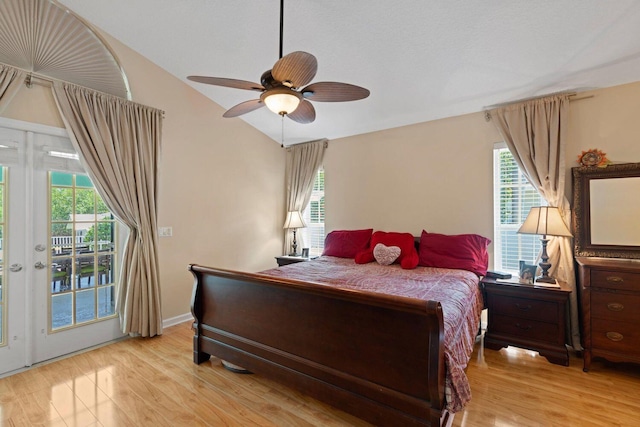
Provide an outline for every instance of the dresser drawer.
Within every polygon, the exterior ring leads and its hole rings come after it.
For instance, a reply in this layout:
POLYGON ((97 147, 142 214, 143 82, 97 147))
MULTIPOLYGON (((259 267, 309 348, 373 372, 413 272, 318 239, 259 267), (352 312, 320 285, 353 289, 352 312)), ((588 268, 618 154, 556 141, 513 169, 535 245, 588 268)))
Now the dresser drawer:
POLYGON ((500 315, 517 317, 523 319, 538 320, 551 323, 558 323, 558 304, 552 301, 543 301, 539 300, 501 295, 491 295, 489 302, 489 311, 500 315))
POLYGON ((636 290, 640 291, 640 273, 610 271, 604 270, 591 270, 590 279, 590 288, 603 288, 627 290, 636 290))
POLYGON ((563 334, 559 334, 558 323, 549 323, 535 320, 499 315, 494 315, 489 327, 492 334, 504 334, 513 337, 536 341, 544 341, 552 343, 556 343, 559 339, 563 340, 563 334))
POLYGON ((591 293, 591 316, 594 318, 605 319, 623 322, 630 322, 640 326, 640 295, 636 295, 622 294, 592 290, 591 293))
POLYGON ((623 322, 596 320, 592 320, 592 329, 591 333, 592 343, 594 348, 605 349, 611 352, 619 352, 623 354, 627 354, 640 355, 640 330, 637 325, 623 322))

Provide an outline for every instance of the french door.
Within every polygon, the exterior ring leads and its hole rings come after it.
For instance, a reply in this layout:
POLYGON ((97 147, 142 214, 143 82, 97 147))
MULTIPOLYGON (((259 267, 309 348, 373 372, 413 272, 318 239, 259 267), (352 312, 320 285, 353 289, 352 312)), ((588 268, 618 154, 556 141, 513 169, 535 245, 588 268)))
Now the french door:
POLYGON ((117 224, 82 169, 65 130, 9 120, 0 120, 0 375, 39 362, 116 339, 122 336, 115 310, 116 286, 120 244, 123 240, 117 224))

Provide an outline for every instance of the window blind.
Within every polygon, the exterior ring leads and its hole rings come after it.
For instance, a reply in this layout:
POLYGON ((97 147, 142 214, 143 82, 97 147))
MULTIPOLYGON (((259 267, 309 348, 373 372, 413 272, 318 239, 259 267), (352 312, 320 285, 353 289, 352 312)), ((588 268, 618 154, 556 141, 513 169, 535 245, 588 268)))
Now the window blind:
POLYGON ((499 271, 518 272, 520 259, 532 265, 536 260, 541 247, 540 236, 516 233, 533 206, 545 206, 546 202, 537 191, 527 180, 515 161, 512 154, 504 144, 499 144, 494 150, 494 268, 499 271))
POLYGON ((325 215, 324 192, 325 184, 323 168, 320 168, 316 175, 310 201, 303 213, 303 218, 307 226, 300 230, 303 240, 304 247, 310 247, 310 256, 317 256, 322 254, 324 248, 325 226, 325 215))

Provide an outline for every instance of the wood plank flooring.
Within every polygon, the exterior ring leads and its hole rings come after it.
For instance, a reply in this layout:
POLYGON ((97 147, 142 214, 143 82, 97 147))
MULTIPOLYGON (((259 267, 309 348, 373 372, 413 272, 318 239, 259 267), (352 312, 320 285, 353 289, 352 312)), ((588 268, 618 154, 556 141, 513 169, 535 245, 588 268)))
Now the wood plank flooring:
MULTIPOLYGON (((216 358, 199 366, 192 363, 192 334, 189 322, 166 329, 163 336, 150 339, 129 339, 27 370, 0 380, 0 426, 303 426, 368 426, 365 422, 256 375, 235 374, 223 369, 216 358)), ((570 367, 554 366, 535 353, 518 349, 484 350, 479 339, 467 372, 474 395, 470 404, 454 418, 453 426, 637 426, 640 419, 640 366, 595 361, 589 374, 582 372, 582 360, 572 357, 570 367)))

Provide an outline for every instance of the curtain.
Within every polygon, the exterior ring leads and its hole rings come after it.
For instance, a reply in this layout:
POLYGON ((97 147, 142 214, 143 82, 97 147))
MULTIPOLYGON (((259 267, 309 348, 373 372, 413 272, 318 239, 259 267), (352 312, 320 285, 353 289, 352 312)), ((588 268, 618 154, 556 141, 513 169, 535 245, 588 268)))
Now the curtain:
POLYGON ((24 81, 26 73, 23 71, 4 64, 0 64, 0 114, 1 114, 21 87, 21 85, 24 81))
POLYGON ((120 320, 123 333, 149 337, 162 334, 161 296, 157 250, 157 176, 161 138, 162 112, 109 95, 66 83, 54 82, 53 92, 71 140, 98 192, 114 215, 128 227, 130 232, 125 246, 119 280, 116 307, 120 320))
MULTIPOLYGON (((545 199, 550 206, 559 208, 566 224, 570 224, 570 206, 565 194, 565 159, 566 131, 568 126, 569 94, 546 97, 514 104, 491 110, 493 120, 518 164, 529 181, 545 199)), ((569 317, 570 343, 577 352, 582 350, 580 338, 577 293, 574 269, 573 249, 571 237, 549 237, 550 241, 547 247, 551 264, 550 275, 567 284, 571 288, 569 317)))
MULTIPOLYGON (((293 211, 298 211, 302 212, 308 204, 310 199, 316 174, 322 163, 324 152, 328 144, 328 139, 318 140, 294 145, 287 148, 285 180, 286 184, 286 212, 293 211)), ((290 230, 284 230, 284 240, 283 253, 286 254, 290 252, 293 239, 290 230)), ((301 239, 299 246, 302 247, 304 244, 301 239)))

